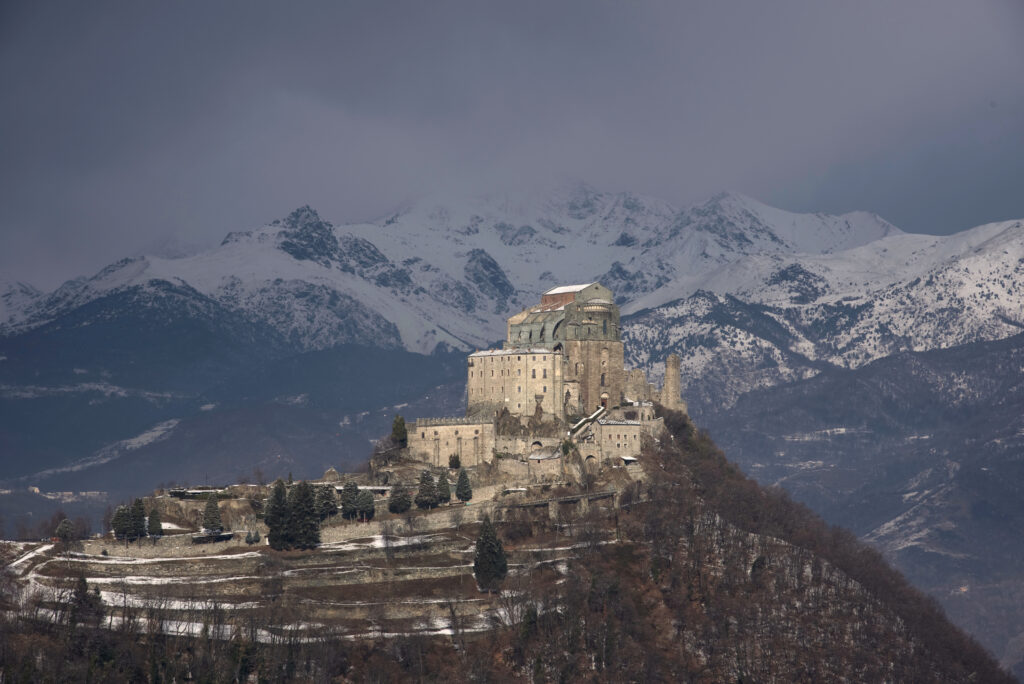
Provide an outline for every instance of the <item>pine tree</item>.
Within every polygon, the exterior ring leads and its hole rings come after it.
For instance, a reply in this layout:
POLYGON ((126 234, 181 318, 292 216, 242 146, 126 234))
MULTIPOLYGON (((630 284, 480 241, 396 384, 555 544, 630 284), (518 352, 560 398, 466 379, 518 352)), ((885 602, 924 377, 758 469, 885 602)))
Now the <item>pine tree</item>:
POLYGON ((131 518, 129 508, 123 505, 117 507, 111 521, 111 527, 117 539, 127 539, 131 529, 131 518))
POLYGON ((136 498, 132 503, 130 510, 130 523, 131 529, 128 536, 133 539, 139 539, 146 536, 145 508, 142 499, 136 498))
POLYGON ((507 574, 507 559, 502 545, 488 516, 485 516, 482 523, 479 536, 477 540, 474 561, 474 575, 480 590, 489 592, 496 591, 498 587, 507 574))
POLYGON ((463 502, 467 502, 473 498, 472 490, 467 472, 463 469, 460 469, 455 491, 456 497, 463 502))
POLYGON ((223 531, 223 526, 216 493, 212 492, 208 495, 203 517, 203 527, 207 530, 218 533, 223 531))
POLYGON ((341 496, 341 507, 343 517, 350 520, 356 517, 358 513, 356 506, 356 499, 359 493, 358 485, 351 480, 344 485, 341 496))
POLYGON ((399 482, 392 487, 389 499, 388 506, 388 510, 392 513, 400 514, 409 510, 412 504, 411 496, 407 488, 399 482))
POLYGON ((60 540, 61 545, 65 551, 68 549, 77 536, 74 524, 67 518, 63 518, 54 531, 54 536, 60 540))
POLYGON ((149 535, 155 537, 162 536, 162 523, 159 512, 155 507, 150 512, 148 518, 148 531, 149 535))
POLYGON ((396 415, 393 422, 391 437, 392 442, 399 446, 405 448, 408 444, 408 436, 406 424, 404 418, 400 415, 396 415))
POLYGON ((289 494, 289 523, 288 527, 292 545, 298 548, 312 548, 320 543, 319 518, 315 503, 315 495, 312 485, 305 481, 300 481, 289 494))
POLYGON ((80 575, 77 579, 71 596, 68 617, 70 625, 74 626, 80 623, 96 626, 102 621, 104 612, 103 603, 97 588, 90 592, 85 577, 80 575))
POLYGON ((375 503, 373 495, 371 492, 364 490, 359 493, 356 501, 356 505, 360 519, 365 521, 369 521, 374 517, 375 511, 375 503))
POLYGON ((321 521, 337 513, 337 508, 334 490, 333 486, 325 485, 316 488, 316 510, 321 521))
POLYGON ((290 547, 290 541, 287 532, 287 526, 289 518, 289 513, 286 489, 283 481, 279 478, 274 484, 264 510, 264 521, 269 529, 268 537, 269 545, 276 550, 280 550, 290 547))
POLYGON ((447 479, 447 473, 443 472, 438 476, 437 485, 437 496, 439 504, 448 504, 451 500, 451 490, 450 485, 447 479))
POLYGON ((419 489, 416 495, 415 500, 417 507, 425 509, 437 507, 438 501, 438 497, 435 482, 429 471, 425 471, 421 474, 419 489))

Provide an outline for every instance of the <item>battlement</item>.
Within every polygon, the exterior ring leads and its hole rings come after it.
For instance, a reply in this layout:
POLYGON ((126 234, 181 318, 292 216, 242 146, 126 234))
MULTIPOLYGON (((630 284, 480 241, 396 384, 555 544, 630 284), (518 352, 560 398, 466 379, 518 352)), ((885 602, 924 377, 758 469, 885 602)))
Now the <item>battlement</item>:
POLYGON ((462 425, 490 425, 491 421, 485 421, 475 417, 442 417, 418 418, 415 423, 417 428, 439 426, 462 425))

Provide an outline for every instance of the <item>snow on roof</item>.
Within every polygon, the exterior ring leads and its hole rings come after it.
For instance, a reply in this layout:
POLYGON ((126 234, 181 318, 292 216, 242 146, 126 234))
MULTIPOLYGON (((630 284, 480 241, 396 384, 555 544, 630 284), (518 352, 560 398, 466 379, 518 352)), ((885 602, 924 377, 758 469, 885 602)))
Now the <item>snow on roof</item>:
POLYGON ((594 284, 595 283, 588 283, 584 284, 570 285, 555 287, 543 293, 545 295, 552 295, 578 292, 594 284))
POLYGON ((542 348, 515 348, 511 349, 495 349, 479 351, 473 353, 469 355, 470 358, 477 357, 483 357, 507 355, 526 354, 544 354, 551 355, 559 352, 554 352, 550 349, 542 348))

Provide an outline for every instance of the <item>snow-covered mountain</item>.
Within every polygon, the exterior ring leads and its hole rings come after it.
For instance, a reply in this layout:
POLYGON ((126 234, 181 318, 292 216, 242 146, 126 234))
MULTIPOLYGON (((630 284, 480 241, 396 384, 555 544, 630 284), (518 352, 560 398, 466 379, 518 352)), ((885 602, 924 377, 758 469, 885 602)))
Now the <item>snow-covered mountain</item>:
POLYGON ((901 350, 924 350, 1013 335, 1024 323, 1021 283, 1024 272, 1024 226, 1020 221, 986 225, 947 237, 905 234, 872 213, 856 212, 840 216, 787 213, 738 194, 719 194, 695 206, 678 209, 662 201, 629 193, 605 193, 580 184, 541 195, 507 195, 425 201, 372 223, 332 226, 308 206, 258 229, 230 234, 214 249, 181 258, 136 257, 116 262, 92 277, 72 280, 45 296, 25 286, 5 286, 0 331, 12 336, 51 323, 97 299, 130 292, 141 303, 168 287, 194 294, 196 311, 218 308, 271 330, 296 351, 326 349, 343 342, 428 353, 439 348, 471 349, 501 338, 508 313, 535 301, 543 290, 561 283, 600 280, 615 291, 626 315, 629 362, 658 372, 667 353, 681 353, 688 384, 683 388, 695 406, 726 404, 749 389, 807 377, 828 366, 855 367, 901 350))
POLYGON ((2 332, 2 322, 16 316, 30 306, 32 302, 42 295, 40 291, 30 285, 16 281, 11 281, 0 278, 0 332, 2 332))
POLYGON ((977 341, 1007 338, 1024 329, 1024 223, 1017 221, 985 225, 947 237, 895 233, 856 248, 825 254, 760 254, 741 258, 715 273, 681 286, 677 281, 626 306, 634 312, 625 328, 632 363, 641 366, 655 365, 674 350, 683 356, 684 390, 698 406, 727 405, 746 390, 812 376, 825 367, 853 368, 898 352, 946 348, 977 341), (677 300, 662 301, 673 288, 681 295, 677 300))
POLYGON ((0 327, 9 337, 51 323, 97 299, 130 292, 141 303, 169 286, 195 296, 194 310, 222 309, 271 330, 296 351, 326 349, 343 342, 428 353, 438 348, 474 349, 502 337, 505 317, 556 284, 600 280, 615 291, 625 312, 629 362, 659 372, 662 359, 673 351, 683 355, 688 394, 696 406, 726 403, 752 388, 807 377, 828 366, 855 367, 898 351, 937 348, 1013 335, 1024 323, 1024 226, 1019 222, 991 224, 946 237, 905 234, 872 213, 856 212, 840 216, 787 213, 738 194, 719 194, 697 205, 679 210, 662 201, 629 193, 604 193, 581 184, 542 195, 507 195, 425 201, 373 223, 333 226, 307 206, 258 229, 229 234, 217 248, 182 258, 138 257, 118 261, 94 276, 70 281, 48 295, 7 285, 0 327))

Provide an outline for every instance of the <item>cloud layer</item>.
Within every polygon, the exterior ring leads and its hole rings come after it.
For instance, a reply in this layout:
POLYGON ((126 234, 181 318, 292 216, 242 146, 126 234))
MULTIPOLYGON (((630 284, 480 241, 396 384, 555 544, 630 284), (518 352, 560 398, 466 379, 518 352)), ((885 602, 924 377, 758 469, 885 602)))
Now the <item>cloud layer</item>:
POLYGON ((816 211, 874 210, 906 230, 945 233, 993 220, 1024 217, 1024 47, 1024 7, 1014 0, 726 1, 710 3, 576 2, 202 3, 5 3, 0 18, 0 272, 47 287, 173 236, 188 242, 214 242, 229 230, 252 227, 308 202, 335 222, 373 217, 416 197, 441 191, 543 186, 572 177, 608 189, 644 192, 682 204, 722 189, 736 189, 783 208, 816 211))

